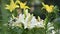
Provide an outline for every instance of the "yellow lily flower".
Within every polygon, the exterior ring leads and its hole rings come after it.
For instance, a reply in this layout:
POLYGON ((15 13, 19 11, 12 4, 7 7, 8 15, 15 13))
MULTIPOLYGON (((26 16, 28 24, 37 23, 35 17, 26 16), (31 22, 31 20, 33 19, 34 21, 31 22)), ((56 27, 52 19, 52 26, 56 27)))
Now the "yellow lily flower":
POLYGON ((45 8, 48 13, 49 13, 53 12, 54 6, 52 5, 48 6, 50 5, 44 5, 46 4, 42 3, 43 7, 45 8))
POLYGON ((30 9, 27 5, 26 7, 26 2, 24 3, 20 2, 19 5, 20 3, 20 8, 23 9, 27 9, 25 8, 30 9))
POLYGON ((6 5, 6 9, 10 10, 11 13, 15 8, 19 7, 20 6, 16 5, 16 2, 15 4, 13 0, 11 0, 11 1, 10 5, 6 5))

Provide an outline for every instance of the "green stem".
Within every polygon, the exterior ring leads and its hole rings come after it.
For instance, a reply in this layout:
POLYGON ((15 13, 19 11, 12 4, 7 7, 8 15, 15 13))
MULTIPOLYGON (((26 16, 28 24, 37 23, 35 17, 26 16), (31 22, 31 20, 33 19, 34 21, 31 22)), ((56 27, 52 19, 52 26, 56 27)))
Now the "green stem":
POLYGON ((23 12, 24 12, 24 16, 26 19, 25 8, 23 12))
POLYGON ((45 27, 45 34, 47 34, 46 30, 47 32, 47 25, 49 21, 49 13, 46 17, 45 21, 44 19, 45 27))

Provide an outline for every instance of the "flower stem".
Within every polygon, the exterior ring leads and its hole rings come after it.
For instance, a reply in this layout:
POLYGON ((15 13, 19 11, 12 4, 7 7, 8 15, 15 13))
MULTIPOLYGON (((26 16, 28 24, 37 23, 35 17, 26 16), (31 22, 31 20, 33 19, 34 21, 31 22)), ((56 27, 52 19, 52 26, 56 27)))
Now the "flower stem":
POLYGON ((44 21, 45 25, 45 34, 47 34, 47 31, 46 33, 47 29, 47 25, 49 21, 49 14, 48 14, 45 19, 44 21))

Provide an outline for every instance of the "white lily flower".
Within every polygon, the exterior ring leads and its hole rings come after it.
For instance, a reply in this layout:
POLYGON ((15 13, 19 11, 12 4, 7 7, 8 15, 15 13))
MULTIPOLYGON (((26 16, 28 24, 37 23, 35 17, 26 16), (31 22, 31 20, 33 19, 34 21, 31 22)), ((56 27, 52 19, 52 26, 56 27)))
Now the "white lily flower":
POLYGON ((7 25, 11 26, 14 26, 14 24, 17 19, 16 17, 14 18, 10 18, 9 24, 7 25))
POLYGON ((25 22, 23 23, 24 25, 24 29, 26 29, 29 21, 30 16, 31 16, 29 12, 25 19, 25 22))
POLYGON ((20 14, 19 17, 20 18, 15 17, 10 19, 9 23, 10 21, 9 26, 13 26, 11 27, 15 26, 19 26, 20 28, 20 24, 24 22, 24 14, 20 14), (17 21, 14 21, 15 20, 17 21))
POLYGON ((55 34, 57 32, 53 30, 52 29, 52 34, 55 34))
POLYGON ((27 17, 26 18, 24 24, 23 22, 24 26, 24 29, 28 28, 27 27, 28 20, 29 16, 27 17))
POLYGON ((23 23, 24 21, 24 14, 19 14, 19 18, 17 19, 16 23, 23 23))
POLYGON ((30 25, 28 28, 34 28, 37 22, 36 18, 33 16, 31 20, 30 25))
POLYGON ((41 21, 37 22, 36 25, 38 27, 44 27, 44 24, 42 19, 41 21))

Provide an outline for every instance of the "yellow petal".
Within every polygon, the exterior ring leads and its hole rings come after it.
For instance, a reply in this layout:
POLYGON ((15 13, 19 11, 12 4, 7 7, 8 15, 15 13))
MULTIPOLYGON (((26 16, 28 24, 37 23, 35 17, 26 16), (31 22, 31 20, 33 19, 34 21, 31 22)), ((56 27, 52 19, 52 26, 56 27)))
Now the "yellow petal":
POLYGON ((42 1, 42 5, 45 6, 45 5, 42 1))
POLYGON ((20 1, 18 0, 16 0, 15 4, 16 3, 20 3, 20 1))
POLYGON ((17 8, 20 6, 16 5, 17 8))
POLYGON ((26 4, 25 4, 21 2, 20 3, 20 8, 24 9, 22 8, 24 8, 26 4))
POLYGON ((30 9, 28 6, 25 6, 25 8, 30 9))
POLYGON ((9 9, 9 5, 6 5, 5 9, 9 9))

